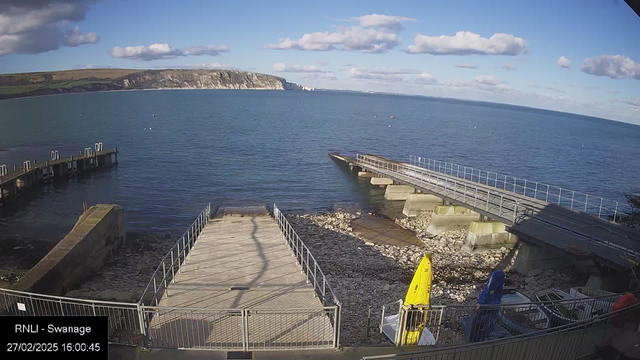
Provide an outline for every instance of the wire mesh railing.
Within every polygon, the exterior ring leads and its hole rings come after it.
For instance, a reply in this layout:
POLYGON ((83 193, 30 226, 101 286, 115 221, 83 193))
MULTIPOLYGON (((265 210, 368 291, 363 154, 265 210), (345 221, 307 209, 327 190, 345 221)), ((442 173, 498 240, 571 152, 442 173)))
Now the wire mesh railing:
POLYGON ((577 211, 590 214, 607 220, 618 221, 625 215, 631 213, 632 209, 630 205, 593 195, 544 183, 461 165, 427 158, 410 155, 409 164, 434 171, 499 189, 505 190, 539 200, 559 205, 577 211))
POLYGON ((170 296, 168 285, 174 281, 176 274, 180 273, 182 266, 186 261, 188 255, 196 244, 198 237, 208 222, 211 212, 211 204, 208 204, 200 213, 188 229, 183 234, 162 259, 152 276, 139 301, 141 304, 158 306, 163 296, 170 296))
POLYGON ((138 304, 80 299, 65 297, 23 292, 0 288, 0 315, 27 316, 108 316, 108 326, 109 342, 118 344, 137 345, 142 345, 144 329, 141 325, 140 308, 138 304))
MULTIPOLYGON (((622 294, 614 294, 596 297, 584 297, 568 296, 561 300, 548 300, 544 292, 537 295, 542 301, 511 303, 496 305, 468 305, 402 306, 402 300, 383 305, 380 332, 386 336, 398 346, 407 345, 408 333, 414 332, 418 329, 427 329, 434 340, 422 345, 451 346, 509 338, 523 334, 528 334, 573 324, 611 313, 615 303, 620 300, 622 294), (394 328, 393 332, 388 331, 390 327, 394 328)), ((504 293, 513 293, 512 290, 504 293)), ((417 339, 413 339, 416 345, 417 339)))
POLYGON ((572 360, 595 354, 600 351, 600 345, 613 337, 626 331, 637 331, 640 315, 640 303, 622 309, 602 314, 595 315, 587 319, 528 333, 521 334, 509 337, 493 339, 481 342, 474 342, 445 347, 433 347, 414 352, 364 357, 365 360, 382 359, 440 360, 447 359, 519 359, 544 360, 548 359, 563 360, 572 360))
POLYGON ((417 166, 388 160, 374 156, 357 154, 356 158, 359 165, 370 170, 387 176, 463 205, 468 208, 483 213, 493 219, 501 221, 518 231, 525 230, 523 235, 545 240, 560 248, 576 247, 584 251, 588 251, 619 265, 629 266, 629 260, 637 257, 640 249, 636 241, 631 241, 627 235, 602 227, 607 224, 591 224, 587 222, 577 223, 575 218, 557 217, 555 213, 546 210, 546 205, 524 197, 513 196, 508 192, 433 171, 417 166))
POLYGON ((318 296, 325 307, 332 306, 336 309, 334 312, 328 314, 335 333, 334 338, 335 347, 339 347, 340 341, 341 305, 339 300, 332 289, 314 256, 311 253, 309 249, 300 238, 276 204, 273 210, 275 219, 282 233, 284 238, 296 259, 309 284, 313 284, 314 292, 318 296))

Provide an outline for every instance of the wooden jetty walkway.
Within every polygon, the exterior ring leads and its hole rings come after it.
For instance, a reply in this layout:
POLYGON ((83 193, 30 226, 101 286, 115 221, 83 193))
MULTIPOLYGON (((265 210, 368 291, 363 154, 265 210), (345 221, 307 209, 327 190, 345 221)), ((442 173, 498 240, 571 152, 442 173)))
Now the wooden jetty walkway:
POLYGON ((153 346, 185 348, 254 350, 258 349, 331 348, 337 345, 337 333, 330 319, 337 315, 335 306, 325 306, 322 301, 322 280, 326 281, 314 261, 310 264, 308 248, 303 256, 302 243, 291 248, 289 242, 283 238, 283 226, 271 217, 264 206, 238 208, 228 207, 219 209, 216 217, 203 228, 181 267, 161 298, 150 323, 148 332, 153 346), (303 266, 298 264, 301 256, 303 266))
POLYGON ((118 149, 104 150, 102 143, 96 143, 94 148, 86 148, 78 155, 74 155, 64 158, 60 158, 58 151, 51 151, 50 160, 40 163, 28 160, 23 162, 21 167, 14 166, 13 170, 9 170, 5 165, 0 165, 0 206, 5 204, 10 200, 15 198, 34 186, 60 179, 72 177, 76 175, 89 172, 118 163, 118 149))

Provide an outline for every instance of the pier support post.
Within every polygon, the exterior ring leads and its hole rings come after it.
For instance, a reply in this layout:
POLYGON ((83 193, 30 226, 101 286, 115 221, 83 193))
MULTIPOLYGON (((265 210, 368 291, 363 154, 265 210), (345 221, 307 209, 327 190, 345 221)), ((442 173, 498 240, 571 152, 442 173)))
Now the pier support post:
POLYGON ((427 229, 427 232, 432 235, 438 235, 443 232, 453 230, 468 228, 471 223, 475 221, 479 221, 479 214, 473 211, 460 206, 436 206, 427 229))
POLYGON ((407 200, 408 196, 415 192, 415 188, 407 185, 387 185, 384 197, 387 200, 407 200))
POLYGON ((442 199, 432 195, 428 194, 409 194, 404 205, 403 214, 408 217, 413 217, 417 216, 420 212, 429 211, 433 211, 436 207, 442 203, 442 199))

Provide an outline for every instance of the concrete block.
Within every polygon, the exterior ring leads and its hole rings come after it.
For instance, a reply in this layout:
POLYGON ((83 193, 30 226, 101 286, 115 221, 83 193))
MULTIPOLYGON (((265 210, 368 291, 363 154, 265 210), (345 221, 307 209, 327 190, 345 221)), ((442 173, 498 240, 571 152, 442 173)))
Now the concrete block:
POLYGON ((543 271, 551 269, 558 270, 572 265, 572 260, 565 251, 549 247, 541 247, 530 244, 522 243, 515 261, 514 267, 516 271, 525 275, 535 269, 539 269, 543 271))
POLYGON ((407 200, 408 196, 415 192, 415 188, 407 185, 388 185, 385 192, 385 196, 384 196, 386 200, 407 200))
POLYGON ((625 276, 606 276, 591 274, 584 288, 589 288, 598 290, 602 290, 616 293, 625 291, 627 289, 628 281, 629 279, 625 276))
POLYGON ((69 234, 58 243, 50 252, 12 287, 14 290, 38 292, 47 294, 62 295, 98 270, 120 245, 125 241, 126 233, 124 211, 119 205, 97 205, 92 207, 83 214, 69 234))
POLYGON ((427 229, 427 232, 432 235, 437 235, 446 231, 468 228, 473 221, 479 221, 480 215, 473 211, 460 206, 446 206, 440 205, 435 207, 434 211, 427 229))
POLYGON ((506 225, 500 222, 477 222, 475 221, 470 223, 466 243, 474 249, 478 247, 487 247, 507 245, 512 245, 518 242, 518 237, 506 231, 506 225))
POLYGON ((426 194, 409 194, 405 202, 403 210, 403 214, 408 217, 413 217, 417 216, 420 212, 427 211, 433 211, 437 205, 442 204, 442 199, 432 195, 426 194))
POLYGON ((358 173, 358 177, 368 178, 375 177, 375 174, 371 172, 363 171, 359 171, 358 173))
POLYGON ((370 180, 371 185, 377 185, 382 186, 393 185, 393 180, 389 178, 371 177, 371 182, 370 180))

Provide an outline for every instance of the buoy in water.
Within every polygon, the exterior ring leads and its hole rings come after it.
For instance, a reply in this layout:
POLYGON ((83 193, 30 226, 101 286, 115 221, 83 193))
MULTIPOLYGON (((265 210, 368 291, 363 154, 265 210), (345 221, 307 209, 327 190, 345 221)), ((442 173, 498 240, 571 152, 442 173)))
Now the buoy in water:
POLYGON ((155 117, 155 113, 154 114, 153 112, 152 117, 155 117))
POLYGON ((390 118, 391 119, 395 119, 395 116, 391 115, 390 118))

